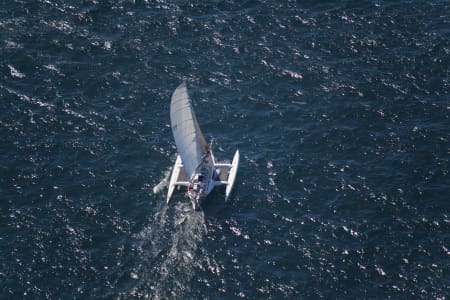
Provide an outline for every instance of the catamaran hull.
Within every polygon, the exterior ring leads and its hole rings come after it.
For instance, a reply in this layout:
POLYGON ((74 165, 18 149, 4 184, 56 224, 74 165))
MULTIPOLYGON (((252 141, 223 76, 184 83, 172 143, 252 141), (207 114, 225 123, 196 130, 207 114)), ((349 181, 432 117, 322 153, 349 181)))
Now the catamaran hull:
MULTIPOLYGON (((218 163, 214 162, 214 173, 217 174, 215 170, 220 170, 220 174, 216 181, 212 179, 208 186, 206 196, 212 191, 214 186, 218 186, 225 185, 225 201, 227 202, 230 198, 235 183, 237 172, 239 167, 239 163, 240 157, 239 150, 236 150, 233 159, 231 163, 218 163)), ((189 188, 190 183, 186 175, 182 161, 180 155, 177 155, 177 158, 173 167, 172 172, 169 183, 167 197, 167 203, 169 203, 172 196, 174 192, 176 186, 183 186, 189 188)))

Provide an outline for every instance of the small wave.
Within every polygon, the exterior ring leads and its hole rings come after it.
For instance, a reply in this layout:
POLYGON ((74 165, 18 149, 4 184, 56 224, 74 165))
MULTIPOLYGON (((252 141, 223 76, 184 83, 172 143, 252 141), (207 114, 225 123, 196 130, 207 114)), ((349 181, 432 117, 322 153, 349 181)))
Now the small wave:
POLYGON ((8 64, 8 68, 9 66, 11 76, 19 78, 24 78, 26 75, 23 73, 22 73, 16 69, 16 68, 11 65, 8 64))
POLYGON ((64 75, 58 67, 57 67, 53 64, 49 64, 47 65, 43 65, 44 68, 48 70, 52 71, 59 75, 64 76, 64 75))
POLYGON ((15 90, 2 85, 0 85, 0 88, 3 88, 11 94, 12 94, 18 97, 20 100, 37 105, 41 107, 44 107, 50 110, 54 109, 54 105, 49 103, 44 102, 35 97, 29 96, 28 96, 25 94, 15 90))
POLYGON ((8 40, 4 42, 7 49, 23 49, 23 44, 19 43, 9 40, 8 40))

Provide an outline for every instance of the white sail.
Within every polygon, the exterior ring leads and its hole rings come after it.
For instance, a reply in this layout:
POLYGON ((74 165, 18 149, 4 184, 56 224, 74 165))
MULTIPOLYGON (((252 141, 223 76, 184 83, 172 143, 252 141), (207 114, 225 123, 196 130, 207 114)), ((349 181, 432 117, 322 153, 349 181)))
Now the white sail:
POLYGON ((203 135, 200 129, 187 91, 186 84, 182 83, 174 92, 171 99, 170 111, 171 125, 173 134, 179 155, 181 156, 181 159, 188 177, 192 175, 195 170, 200 164, 202 160, 202 156, 206 151, 206 143, 203 135))

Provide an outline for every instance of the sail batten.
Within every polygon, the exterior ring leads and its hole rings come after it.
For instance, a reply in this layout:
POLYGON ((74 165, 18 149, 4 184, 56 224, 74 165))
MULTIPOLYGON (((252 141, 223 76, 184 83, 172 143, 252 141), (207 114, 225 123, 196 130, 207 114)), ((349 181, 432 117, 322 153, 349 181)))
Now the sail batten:
POLYGON ((202 156, 206 151, 206 143, 203 135, 200 129, 187 91, 186 84, 182 83, 174 92, 171 99, 170 114, 172 130, 177 148, 186 172, 188 176, 191 176, 195 170, 197 166, 199 166, 202 160, 202 156))

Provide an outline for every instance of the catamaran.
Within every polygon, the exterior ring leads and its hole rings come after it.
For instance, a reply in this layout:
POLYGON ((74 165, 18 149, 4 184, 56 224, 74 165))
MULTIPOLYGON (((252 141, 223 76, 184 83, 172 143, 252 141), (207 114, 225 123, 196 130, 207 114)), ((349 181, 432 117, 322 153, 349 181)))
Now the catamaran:
POLYGON ((169 184, 167 196, 167 204, 169 202, 176 186, 183 186, 187 187, 187 194, 191 201, 194 210, 198 210, 207 196, 215 186, 225 185, 225 202, 229 199, 235 180, 239 164, 239 152, 237 149, 231 162, 216 162, 212 149, 212 143, 208 145, 200 129, 187 89, 186 85, 184 82, 176 88, 171 97, 170 112, 171 127, 178 153, 172 172, 169 184))

